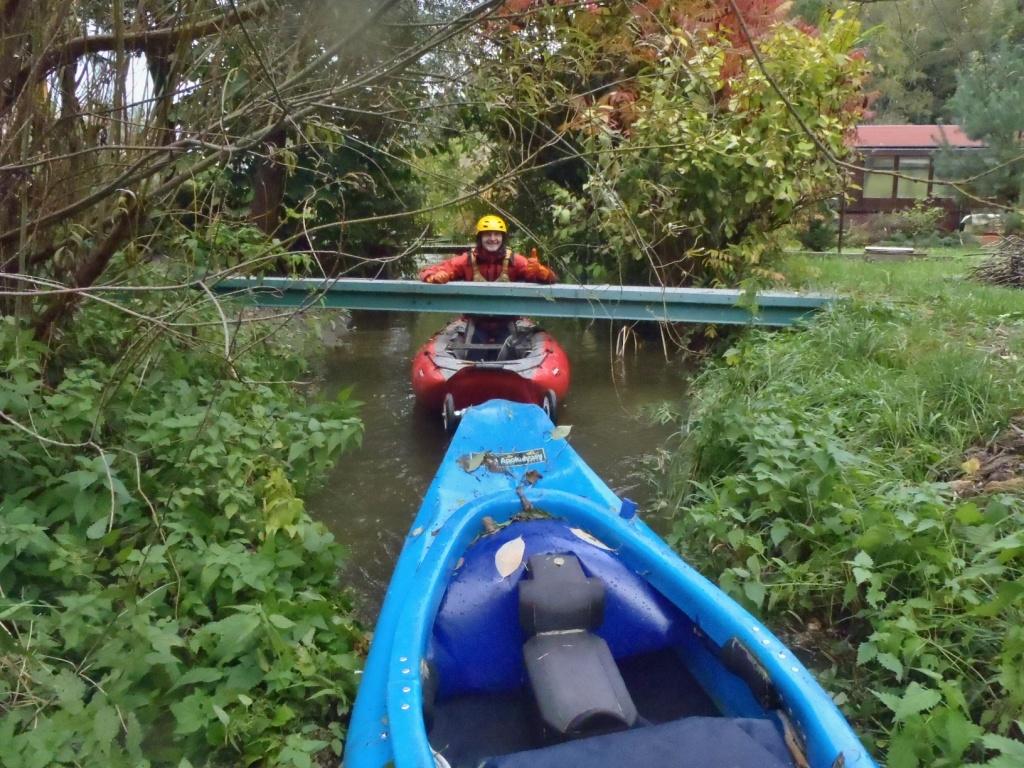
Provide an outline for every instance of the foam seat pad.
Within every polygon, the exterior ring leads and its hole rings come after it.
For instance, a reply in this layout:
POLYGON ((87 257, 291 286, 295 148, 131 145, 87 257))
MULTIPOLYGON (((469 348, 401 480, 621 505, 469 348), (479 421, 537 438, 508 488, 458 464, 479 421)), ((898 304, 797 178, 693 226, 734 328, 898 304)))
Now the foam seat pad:
POLYGON ((605 640, 587 631, 549 633, 532 637, 524 645, 523 652, 530 685, 542 719, 553 732, 562 736, 628 728, 636 721, 637 711, 605 640))
POLYGON ((552 746, 486 759, 482 768, 620 768, 633 765, 645 768, 794 768, 780 730, 769 720, 707 717, 691 717, 667 723, 581 739, 552 746))

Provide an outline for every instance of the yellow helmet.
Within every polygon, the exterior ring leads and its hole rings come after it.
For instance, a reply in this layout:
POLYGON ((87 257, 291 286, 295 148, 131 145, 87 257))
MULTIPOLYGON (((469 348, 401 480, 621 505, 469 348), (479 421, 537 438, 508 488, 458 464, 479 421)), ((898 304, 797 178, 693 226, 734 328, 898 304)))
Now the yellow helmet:
POLYGON ((498 232, 508 234, 507 226, 504 220, 497 216, 493 215, 485 215, 477 221, 476 230, 476 235, 485 232, 498 232))

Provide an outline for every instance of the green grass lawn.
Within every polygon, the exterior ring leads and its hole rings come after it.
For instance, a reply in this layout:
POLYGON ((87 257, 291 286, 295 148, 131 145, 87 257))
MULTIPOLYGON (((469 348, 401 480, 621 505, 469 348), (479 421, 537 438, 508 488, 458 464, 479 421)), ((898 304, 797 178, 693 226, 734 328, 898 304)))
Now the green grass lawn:
POLYGON ((861 254, 853 255, 792 253, 787 256, 780 270, 785 277, 787 286, 795 289, 833 292, 861 302, 881 301, 906 303, 946 315, 951 321, 971 323, 997 322, 1024 311, 1024 291, 981 284, 969 279, 969 270, 987 257, 988 251, 978 247, 968 248, 930 248, 927 256, 902 262, 866 260, 861 254))

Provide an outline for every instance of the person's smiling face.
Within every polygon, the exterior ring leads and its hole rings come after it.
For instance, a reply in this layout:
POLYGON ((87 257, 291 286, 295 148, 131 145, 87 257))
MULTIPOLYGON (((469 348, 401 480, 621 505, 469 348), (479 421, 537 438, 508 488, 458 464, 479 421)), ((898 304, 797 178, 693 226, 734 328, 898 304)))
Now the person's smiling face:
POLYGON ((503 241, 503 237, 502 233, 493 231, 488 231, 481 234, 481 244, 484 250, 491 252, 495 252, 501 248, 503 241))

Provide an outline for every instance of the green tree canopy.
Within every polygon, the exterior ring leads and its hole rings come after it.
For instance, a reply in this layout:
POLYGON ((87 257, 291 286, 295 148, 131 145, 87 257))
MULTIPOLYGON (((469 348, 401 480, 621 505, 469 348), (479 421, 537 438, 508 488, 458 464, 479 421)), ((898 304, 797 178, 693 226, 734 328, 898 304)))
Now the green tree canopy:
POLYGON ((967 65, 973 52, 990 50, 1004 37, 1019 39, 1024 33, 1024 6, 1017 0, 893 0, 889 2, 859 2, 855 0, 797 0, 792 12, 815 24, 826 14, 842 9, 858 15, 866 32, 865 38, 875 70, 872 87, 878 94, 873 106, 874 121, 880 123, 933 123, 952 118, 946 106, 957 86, 956 72, 967 65))
POLYGON ((938 166, 939 173, 949 178, 978 178, 968 185, 975 194, 1001 203, 1020 206, 1024 198, 1024 103, 1019 96, 1024 90, 1024 46, 1004 40, 988 54, 976 52, 957 76, 957 89, 949 104, 950 111, 971 138, 983 140, 987 146, 981 150, 969 152, 942 152, 938 166))

